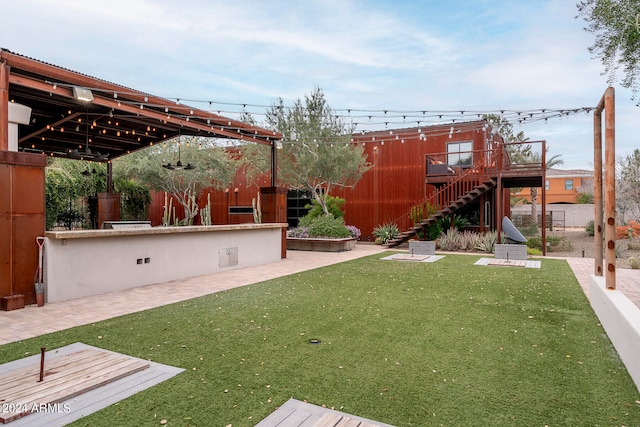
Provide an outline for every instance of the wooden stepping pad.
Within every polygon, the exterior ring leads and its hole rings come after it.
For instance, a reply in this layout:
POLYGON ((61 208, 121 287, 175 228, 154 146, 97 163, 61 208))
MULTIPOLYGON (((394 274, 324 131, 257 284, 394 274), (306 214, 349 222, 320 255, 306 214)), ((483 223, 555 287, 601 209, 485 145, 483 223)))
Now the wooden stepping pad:
POLYGON ((423 261, 429 258, 431 256, 429 255, 422 255, 402 254, 398 254, 393 256, 393 260, 415 261, 423 261))
POLYGON ((313 427, 378 427, 378 425, 355 419, 340 414, 332 413, 325 413, 322 418, 313 424, 313 427))
POLYGON ((132 374, 146 369, 150 366, 148 362, 120 354, 94 349, 87 349, 45 360, 44 380, 39 383, 40 371, 40 363, 0 374, 0 404, 3 409, 0 413, 0 423, 5 424, 32 413, 45 409, 94 389, 118 380, 132 374))
POLYGON ((526 267, 527 260, 515 260, 497 259, 493 259, 487 263, 487 265, 498 266, 507 266, 526 267))

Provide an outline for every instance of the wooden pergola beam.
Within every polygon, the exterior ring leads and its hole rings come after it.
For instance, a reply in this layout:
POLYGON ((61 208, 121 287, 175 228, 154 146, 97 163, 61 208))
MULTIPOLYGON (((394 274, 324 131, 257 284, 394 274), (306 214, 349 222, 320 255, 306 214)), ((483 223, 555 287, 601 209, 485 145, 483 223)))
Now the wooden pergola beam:
MULTIPOLYGON (((279 139, 280 135, 274 132, 267 137, 264 132, 253 136, 240 132, 240 126, 236 132, 224 128, 233 127, 239 123, 228 119, 217 117, 207 112, 201 112, 207 114, 207 119, 212 121, 211 125, 197 120, 188 120, 179 116, 171 115, 176 111, 173 106, 168 113, 163 113, 153 110, 136 107, 130 103, 134 101, 120 101, 114 98, 108 98, 95 94, 92 104, 154 119, 164 123, 168 123, 190 129, 208 133, 215 137, 220 137, 236 139, 262 144, 271 145, 274 140, 279 139), (224 120, 224 125, 214 122, 224 120), (257 138, 259 134, 263 138, 257 138)), ((72 99, 74 98, 72 87, 54 85, 27 76, 11 74, 9 78, 9 83, 41 91, 47 92, 72 99)), ((195 115, 201 111, 181 107, 193 111, 195 115)), ((247 128, 247 124, 242 124, 242 128, 247 128)))

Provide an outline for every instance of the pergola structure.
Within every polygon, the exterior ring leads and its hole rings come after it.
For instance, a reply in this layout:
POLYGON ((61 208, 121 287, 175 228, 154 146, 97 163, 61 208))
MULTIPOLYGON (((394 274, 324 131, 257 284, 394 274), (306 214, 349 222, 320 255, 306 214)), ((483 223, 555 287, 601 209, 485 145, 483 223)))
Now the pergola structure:
MULTIPOLYGON (((24 293, 27 303, 33 299, 33 276, 37 263, 37 249, 35 238, 44 234, 44 171, 47 157, 60 157, 108 163, 109 172, 112 159, 182 135, 231 139, 272 146, 272 186, 276 187, 276 142, 282 137, 278 133, 186 105, 177 100, 169 100, 31 58, 0 48, 0 233, 3 237, 0 241, 0 297, 24 293)), ((268 212, 263 211, 264 221, 281 222, 277 217, 270 218, 268 212)), ((278 207, 277 201, 265 200, 271 206, 278 207)), ((107 197, 111 191, 111 183, 109 178, 107 197)), ((277 197, 278 191, 272 191, 273 197, 277 197)))
MULTIPOLYGON (((22 104, 31 108, 31 117, 29 125, 22 129, 18 142, 18 151, 45 154, 49 156, 80 158, 87 160, 106 161, 175 137, 179 134, 195 136, 235 139, 270 145, 281 137, 278 133, 185 105, 177 101, 172 101, 19 55, 2 48, 0 52, 0 106, 4 107, 8 102, 22 104)), ((0 150, 5 151, 9 150, 7 127, 3 125, 0 129, 0 150)), ((1 108, 0 124, 8 120, 7 108, 1 108)))

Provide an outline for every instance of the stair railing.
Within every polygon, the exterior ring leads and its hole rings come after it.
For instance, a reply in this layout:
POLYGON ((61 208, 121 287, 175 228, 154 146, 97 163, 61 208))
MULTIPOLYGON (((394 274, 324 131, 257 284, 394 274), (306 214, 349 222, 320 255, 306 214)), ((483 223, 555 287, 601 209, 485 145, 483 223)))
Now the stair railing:
MULTIPOLYGON (((424 219, 428 219, 431 215, 427 212, 434 207, 439 211, 448 206, 455 201, 484 183, 489 182, 491 178, 497 176, 498 168, 498 160, 499 150, 487 150, 482 153, 486 155, 480 156, 480 161, 467 168, 463 168, 457 177, 411 206, 421 206, 424 213, 424 219)), ((392 222, 398 225, 400 230, 408 230, 415 227, 411 220, 411 211, 409 210, 392 222)))

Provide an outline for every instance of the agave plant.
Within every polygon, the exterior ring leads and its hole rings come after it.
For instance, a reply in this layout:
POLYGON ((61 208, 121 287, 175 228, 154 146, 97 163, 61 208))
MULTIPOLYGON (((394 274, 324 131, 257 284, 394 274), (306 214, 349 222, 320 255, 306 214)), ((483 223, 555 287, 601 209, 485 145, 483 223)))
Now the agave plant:
POLYGON ((385 223, 374 228, 372 234, 376 237, 376 241, 378 241, 382 244, 387 244, 391 240, 399 235, 400 231, 398 227, 395 223, 385 223))
MULTIPOLYGON (((482 239, 476 248, 477 250, 489 253, 493 253, 495 249, 495 245, 497 244, 498 240, 498 232, 494 230, 495 231, 490 231, 483 234, 482 239)), ((501 238, 504 239, 505 237, 504 233, 501 233, 501 238)))

